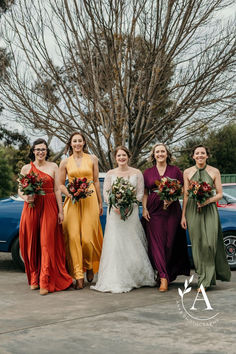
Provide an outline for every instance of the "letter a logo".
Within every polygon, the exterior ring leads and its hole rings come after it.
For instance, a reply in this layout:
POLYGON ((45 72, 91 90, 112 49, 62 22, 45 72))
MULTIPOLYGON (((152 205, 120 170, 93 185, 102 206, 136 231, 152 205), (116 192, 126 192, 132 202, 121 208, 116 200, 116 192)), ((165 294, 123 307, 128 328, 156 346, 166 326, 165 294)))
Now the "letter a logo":
POLYGON ((199 290, 198 292, 195 299, 193 304, 191 308, 189 309, 192 310, 198 310, 195 307, 196 300, 197 301, 205 301, 206 307, 205 311, 206 310, 213 310, 213 308, 212 308, 208 298, 206 294, 205 290, 202 284, 201 284, 200 288, 201 292, 199 290), (200 293, 201 294, 204 296, 202 298, 198 298, 200 293))

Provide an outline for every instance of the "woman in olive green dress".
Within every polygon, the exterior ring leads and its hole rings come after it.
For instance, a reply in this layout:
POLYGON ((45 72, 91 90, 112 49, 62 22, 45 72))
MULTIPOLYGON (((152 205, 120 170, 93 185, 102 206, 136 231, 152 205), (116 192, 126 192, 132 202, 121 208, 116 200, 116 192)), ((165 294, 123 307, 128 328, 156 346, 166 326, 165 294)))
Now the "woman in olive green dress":
POLYGON ((184 229, 188 228, 190 238, 192 246, 193 259, 196 271, 198 275, 198 288, 202 284, 206 288, 216 284, 216 279, 224 281, 230 281, 231 273, 226 258, 221 227, 216 202, 222 198, 222 191, 221 178, 219 170, 207 164, 208 150, 204 145, 199 145, 193 149, 192 157, 195 161, 196 165, 189 168, 184 171, 184 199, 183 203, 181 224, 184 229), (194 199, 188 197, 188 192, 190 181, 204 181, 211 185, 216 191, 215 195, 206 200, 206 202, 202 204, 197 203, 194 199))

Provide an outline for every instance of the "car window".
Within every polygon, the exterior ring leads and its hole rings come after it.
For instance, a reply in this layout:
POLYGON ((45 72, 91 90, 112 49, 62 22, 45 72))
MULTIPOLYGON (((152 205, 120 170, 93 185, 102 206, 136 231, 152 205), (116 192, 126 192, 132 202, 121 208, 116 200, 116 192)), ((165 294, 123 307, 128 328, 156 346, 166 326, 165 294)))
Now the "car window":
POLYGON ((225 198, 221 198, 223 199, 220 199, 218 203, 221 205, 224 204, 228 204, 227 200, 225 198))
POLYGON ((231 185, 233 186, 227 185, 229 186, 223 186, 223 192, 234 198, 236 198, 236 185, 231 185))

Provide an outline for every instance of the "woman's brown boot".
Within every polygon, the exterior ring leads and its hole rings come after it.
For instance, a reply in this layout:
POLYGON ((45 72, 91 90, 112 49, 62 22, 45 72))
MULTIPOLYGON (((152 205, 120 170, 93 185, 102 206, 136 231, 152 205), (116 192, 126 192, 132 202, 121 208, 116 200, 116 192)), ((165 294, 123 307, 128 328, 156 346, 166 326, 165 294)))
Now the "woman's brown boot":
POLYGON ((165 292, 168 291, 168 282, 166 278, 160 278, 161 284, 159 288, 160 293, 161 292, 165 292))
POLYGON ((48 290, 44 288, 40 288, 40 295, 47 295, 48 294, 48 290))
POLYGON ((84 279, 82 278, 78 279, 76 279, 75 288, 74 286, 75 290, 80 290, 84 288, 84 279))

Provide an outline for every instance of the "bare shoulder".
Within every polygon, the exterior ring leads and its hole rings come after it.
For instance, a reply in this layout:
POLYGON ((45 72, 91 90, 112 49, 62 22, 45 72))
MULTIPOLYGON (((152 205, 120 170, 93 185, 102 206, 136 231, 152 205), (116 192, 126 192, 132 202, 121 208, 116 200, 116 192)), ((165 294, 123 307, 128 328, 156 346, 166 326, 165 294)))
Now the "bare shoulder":
POLYGON ((52 168, 53 170, 57 170, 58 169, 58 165, 54 162, 48 162, 48 163, 51 169, 52 168))
POLYGON ((28 174, 31 168, 31 165, 29 164, 27 164, 23 166, 20 173, 24 175, 28 174))
POLYGON ((60 168, 66 168, 68 161, 69 158, 67 158, 63 159, 60 163, 60 168))
POLYGON ((216 168, 212 166, 208 165, 207 166, 206 171, 211 175, 209 176, 213 177, 213 179, 214 179, 219 176, 220 176, 220 171, 216 168))
POLYGON ((184 170, 184 176, 188 177, 192 175, 196 170, 195 166, 191 166, 193 167, 190 167, 184 170))
POLYGON ((90 154, 92 155, 89 155, 93 162, 95 163, 96 162, 97 164, 98 160, 98 159, 96 155, 90 154))

